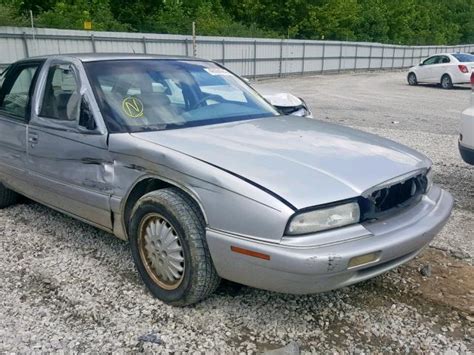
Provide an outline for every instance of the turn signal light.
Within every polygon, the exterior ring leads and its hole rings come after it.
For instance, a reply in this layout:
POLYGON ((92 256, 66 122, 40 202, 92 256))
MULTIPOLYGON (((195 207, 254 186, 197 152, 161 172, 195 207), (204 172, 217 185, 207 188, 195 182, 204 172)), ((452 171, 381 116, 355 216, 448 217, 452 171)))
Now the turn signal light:
POLYGON ((348 265, 348 269, 364 265, 369 264, 378 260, 380 256, 381 252, 379 251, 375 252, 358 256, 354 257, 349 261, 348 265))
POLYGON ((271 260, 270 255, 265 254, 251 250, 246 249, 234 246, 231 246, 231 251, 241 254, 257 258, 265 260, 271 260))

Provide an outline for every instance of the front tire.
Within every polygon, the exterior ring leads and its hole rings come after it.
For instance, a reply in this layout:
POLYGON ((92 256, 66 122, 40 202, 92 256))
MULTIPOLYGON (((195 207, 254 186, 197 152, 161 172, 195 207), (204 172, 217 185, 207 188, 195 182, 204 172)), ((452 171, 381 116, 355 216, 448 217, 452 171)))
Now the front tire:
POLYGON ((412 72, 410 72, 407 77, 408 84, 411 86, 414 86, 418 84, 416 74, 412 72))
POLYGON ((441 79, 441 87, 444 89, 451 89, 453 88, 453 84, 451 78, 448 74, 444 74, 441 79))
POLYGON ((199 302, 207 297, 215 291, 220 283, 220 279, 214 267, 207 244, 205 236, 205 221, 199 208, 191 198, 176 188, 167 188, 148 193, 139 199, 132 213, 129 231, 132 254, 139 273, 144 282, 153 295, 166 303, 176 306, 184 306, 199 302))
POLYGON ((2 209, 10 206, 16 203, 18 199, 18 194, 15 192, 7 188, 1 183, 0 184, 0 209, 2 209))

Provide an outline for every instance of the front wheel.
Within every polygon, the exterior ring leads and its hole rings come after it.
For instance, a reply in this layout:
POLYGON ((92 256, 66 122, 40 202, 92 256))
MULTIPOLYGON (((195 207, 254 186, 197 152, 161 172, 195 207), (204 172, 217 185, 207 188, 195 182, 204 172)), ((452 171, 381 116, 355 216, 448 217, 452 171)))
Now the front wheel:
POLYGON ((453 84, 451 78, 448 74, 446 74, 442 76, 441 81, 441 85, 443 89, 451 89, 453 88, 453 84))
POLYGON ((146 285, 153 295, 166 303, 177 306, 185 306, 201 301, 215 291, 220 281, 212 261, 205 237, 205 223, 201 212, 192 199, 178 189, 168 188, 151 192, 139 199, 132 213, 129 232, 131 245, 132 255, 140 275, 146 285))
POLYGON ((412 72, 408 74, 407 80, 409 85, 414 86, 418 84, 416 75, 412 72))

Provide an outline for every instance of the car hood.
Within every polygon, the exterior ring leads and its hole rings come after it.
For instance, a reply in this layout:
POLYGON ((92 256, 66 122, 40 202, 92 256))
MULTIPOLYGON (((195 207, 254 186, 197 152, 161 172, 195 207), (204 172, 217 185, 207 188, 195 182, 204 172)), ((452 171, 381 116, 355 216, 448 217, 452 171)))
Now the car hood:
POLYGON ((425 156, 411 149, 389 140, 353 129, 308 118, 291 116, 280 116, 244 121, 164 131, 133 133, 135 137, 175 150, 236 174, 278 195, 298 209, 355 197, 374 186, 421 168, 429 167, 431 163, 425 156))

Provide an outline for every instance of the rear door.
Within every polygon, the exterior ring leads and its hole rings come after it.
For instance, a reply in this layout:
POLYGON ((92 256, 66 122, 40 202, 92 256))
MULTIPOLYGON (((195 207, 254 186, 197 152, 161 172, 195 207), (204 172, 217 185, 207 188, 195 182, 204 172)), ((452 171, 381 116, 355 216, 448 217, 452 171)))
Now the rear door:
POLYGON ((430 81, 434 82, 435 83, 440 83, 441 79, 442 76, 449 71, 449 66, 451 65, 451 61, 449 57, 445 55, 440 55, 437 60, 436 63, 431 66, 430 77, 430 81))
POLYGON ((93 97, 90 87, 80 62, 56 60, 47 63, 43 77, 45 78, 35 94, 34 113, 28 129, 27 167, 36 185, 34 198, 46 204, 85 220, 105 229, 111 229, 110 197, 112 192, 113 172, 113 162, 108 151, 107 134, 93 97))
POLYGON ((30 116, 31 102, 31 97, 39 70, 42 62, 36 61, 32 61, 14 65, 5 73, 0 91, 0 181, 20 192, 24 192, 24 189, 28 187, 26 171, 26 141, 27 123, 30 116))

